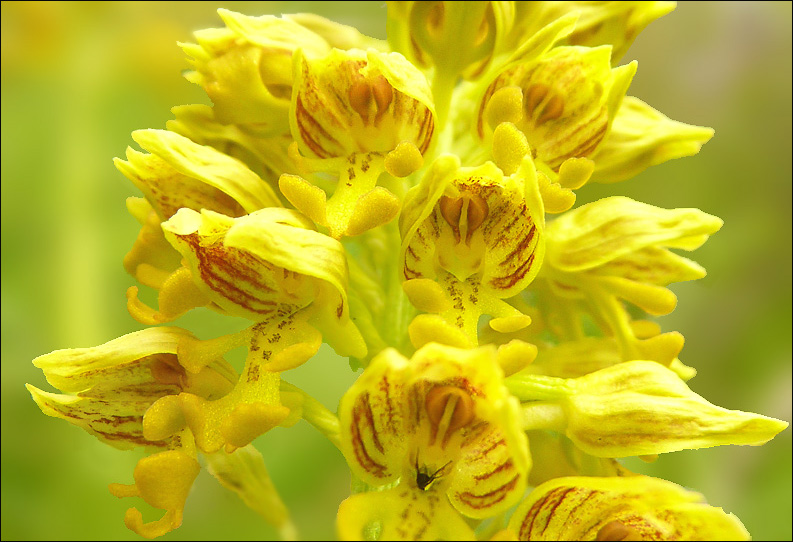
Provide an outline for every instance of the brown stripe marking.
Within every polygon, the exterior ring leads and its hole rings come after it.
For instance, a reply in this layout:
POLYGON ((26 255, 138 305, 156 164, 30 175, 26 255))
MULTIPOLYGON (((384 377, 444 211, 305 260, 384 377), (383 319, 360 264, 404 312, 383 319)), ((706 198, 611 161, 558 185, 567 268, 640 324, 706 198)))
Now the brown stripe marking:
POLYGON ((479 481, 484 480, 498 473, 503 471, 513 469, 514 464, 511 458, 506 461, 493 470, 485 474, 479 475, 474 477, 474 479, 479 481))
MULTIPOLYGON (((366 423, 373 423, 371 411, 368 407, 368 401, 365 407, 361 400, 366 400, 363 395, 354 407, 352 412, 353 418, 350 428, 351 434, 351 440, 356 458, 359 464, 369 473, 379 478, 383 478, 387 476, 386 466, 376 462, 370 455, 366 449, 362 434, 360 427, 362 421, 362 414, 366 419, 366 423), (361 408, 369 412, 362 413, 361 408)), ((376 433, 373 426, 371 431, 376 447, 382 450, 376 437, 376 433)))
POLYGON ((517 255, 527 249, 533 239, 536 230, 536 226, 532 223, 528 233, 520 242, 512 252, 510 252, 500 264, 502 266, 508 265, 511 260, 517 255))
POLYGON ((521 474, 516 474, 510 481, 498 488, 490 492, 480 495, 475 495, 469 492, 458 494, 458 498, 468 506, 475 509, 489 508, 505 499, 509 492, 513 490, 516 486, 521 474), (473 503, 478 500, 478 504, 473 503))
POLYGON ((525 262, 517 268, 515 272, 504 277, 496 277, 491 279, 490 283, 494 288, 505 289, 509 289, 526 275, 531 268, 535 257, 534 251, 525 262))
POLYGON ((331 153, 324 148, 319 142, 309 135, 313 131, 318 133, 328 141, 335 144, 338 148, 343 148, 322 126, 305 108, 299 94, 296 101, 296 118, 301 137, 306 141, 306 143, 317 156, 321 158, 331 157, 331 153), (304 120, 312 126, 306 126, 303 122, 304 120))

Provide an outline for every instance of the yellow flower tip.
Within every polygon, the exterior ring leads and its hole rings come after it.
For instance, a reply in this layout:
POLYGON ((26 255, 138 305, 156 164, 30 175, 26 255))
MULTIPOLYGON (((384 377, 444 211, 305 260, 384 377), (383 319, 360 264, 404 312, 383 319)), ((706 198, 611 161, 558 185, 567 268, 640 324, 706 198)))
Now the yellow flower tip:
POLYGON ((526 315, 514 315, 504 317, 492 318, 489 322, 489 324, 492 329, 501 333, 512 333, 528 326, 531 324, 531 318, 526 315))
POLYGON ((538 172, 538 183, 540 192, 546 212, 556 214, 569 210, 574 204, 576 199, 576 194, 570 189, 562 186, 543 172, 538 172))
POLYGON ((438 283, 433 280, 424 278, 420 278, 403 281, 402 287, 411 303, 419 310, 431 313, 441 313, 451 308, 451 302, 442 288, 438 283))
POLYGON ((317 352, 322 343, 322 335, 314 329, 307 341, 291 345, 273 354, 270 359, 263 367, 270 372, 282 372, 300 366, 314 356, 317 352))
POLYGON ((661 328, 658 323, 650 320, 632 320, 630 323, 631 330, 637 339, 647 339, 655 336, 661 334, 661 328))
POLYGON ((194 283, 189 269, 182 267, 171 273, 163 283, 158 296, 159 309, 157 312, 138 299, 138 288, 134 286, 127 289, 127 309, 131 316, 139 322, 148 325, 155 325, 172 321, 194 308, 205 306, 210 302, 205 295, 194 283))
POLYGON ((108 485, 108 489, 111 494, 119 498, 132 497, 136 497, 140 495, 140 492, 135 484, 128 484, 112 483, 108 485))
POLYGON ((525 157, 530 151, 530 147, 524 134, 511 122, 506 121, 498 124, 494 130, 492 147, 493 157, 496 164, 506 175, 511 175, 518 171, 525 157))
POLYGON ((141 512, 134 508, 129 508, 125 514, 124 518, 124 522, 127 528, 144 538, 151 539, 160 537, 178 528, 182 522, 182 511, 172 510, 167 511, 160 520, 144 523, 141 512))
POLYGON ((674 331, 656 335, 646 339, 639 340, 636 346, 642 359, 646 359, 655 361, 665 366, 669 366, 678 356, 684 347, 685 339, 681 333, 674 331))
POLYGON ((639 459, 647 463, 653 463, 658 460, 659 456, 659 454, 651 454, 649 455, 642 455, 638 456, 639 459))
POLYGON ((245 344, 249 341, 249 335, 246 330, 238 333, 223 336, 208 340, 200 340, 190 335, 182 337, 177 344, 177 356, 180 365, 192 375, 200 374, 206 366, 223 357, 227 352, 245 344))
POLYGON ((450 346, 461 348, 469 348, 473 346, 470 340, 465 333, 458 328, 450 324, 440 316, 433 314, 422 314, 415 317, 408 327, 408 333, 412 344, 415 348, 419 348, 429 343, 434 342, 450 346))
POLYGON ((327 196, 323 190, 300 177, 296 175, 286 174, 282 174, 278 182, 280 190, 290 203, 297 209, 308 217, 317 224, 323 225, 327 225, 326 206, 327 196))
POLYGON ((159 399, 152 404, 144 415, 142 425, 144 438, 150 441, 157 441, 162 440, 175 434, 184 429, 187 424, 181 406, 180 398, 176 395, 169 395, 159 399))
POLYGON ((573 190, 578 189, 588 182, 595 169, 595 162, 587 158, 569 158, 563 162, 559 170, 557 181, 561 187, 573 190))
POLYGON ((412 141, 403 141, 398 144, 396 148, 388 153, 385 158, 384 164, 386 171, 394 177, 401 178, 408 176, 422 167, 424 161, 423 156, 417 146, 412 141))
POLYGON ((505 377, 516 373, 524 369, 536 359, 538 353, 538 349, 536 345, 519 340, 513 338, 509 343, 499 346, 497 353, 497 360, 504 373, 505 377))
POLYGON ((169 450, 142 458, 135 468, 133 475, 135 481, 134 485, 113 484, 109 486, 111 493, 118 497, 140 496, 149 505, 166 511, 162 519, 144 524, 141 512, 134 508, 128 509, 125 518, 125 523, 129 529, 146 538, 153 538, 161 536, 179 527, 182 521, 182 512, 189 492, 195 479, 200 471, 200 465, 194 458, 180 450, 169 450))
POLYGON ((227 444, 240 448, 252 442, 255 438, 277 426, 289 415, 289 409, 281 405, 268 404, 263 402, 239 404, 220 425, 220 431, 227 444))
POLYGON ((506 86, 495 91, 485 107, 485 115, 488 124, 492 129, 496 130, 498 125, 505 122, 515 125, 521 121, 523 116, 523 93, 520 87, 516 86, 506 86))
POLYGON ((697 371, 695 368, 687 366, 680 361, 679 359, 675 358, 668 366, 668 368, 677 374, 681 380, 686 382, 690 380, 697 375, 697 371))
POLYGON ((395 218, 399 213, 401 206, 400 199, 384 187, 376 187, 359 198, 358 198, 344 234, 350 236, 356 236, 376 227, 386 224, 395 218))
POLYGON ((127 289, 126 295, 127 301, 127 309, 130 315, 137 321, 146 325, 157 325, 168 321, 160 313, 139 300, 138 295, 138 286, 132 286, 127 289))
POLYGON ((665 315, 673 312, 677 304, 677 296, 665 287, 642 283, 625 278, 624 277, 602 277, 601 284, 614 294, 630 302, 652 315, 665 315))

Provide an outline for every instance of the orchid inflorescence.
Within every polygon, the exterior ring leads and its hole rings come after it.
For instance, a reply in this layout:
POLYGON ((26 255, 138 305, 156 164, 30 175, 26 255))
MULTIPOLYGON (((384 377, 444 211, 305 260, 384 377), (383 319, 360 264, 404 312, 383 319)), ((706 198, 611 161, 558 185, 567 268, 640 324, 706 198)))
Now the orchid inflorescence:
POLYGON ((729 444, 762 445, 788 426, 784 421, 714 406, 686 386, 697 371, 679 361, 684 337, 651 319, 674 311, 677 300, 668 285, 704 277, 704 268, 670 249, 695 250, 721 227, 721 219, 694 208, 662 209, 617 195, 574 208, 577 190, 588 183, 617 183, 667 160, 695 155, 713 130, 675 122, 626 92, 638 64, 616 65, 639 31, 674 8, 674 2, 492 2, 388 2, 388 42, 366 37, 353 28, 310 14, 253 17, 219 9, 225 27, 197 31, 195 43, 180 43, 193 65, 186 78, 204 89, 214 105, 176 106, 166 129, 132 132, 138 146, 115 165, 144 195, 127 199, 127 208, 142 228, 123 264, 139 284, 158 291, 157 307, 142 302, 134 285, 127 292, 127 309, 146 328, 95 347, 56 351, 33 360, 60 394, 27 386, 43 413, 67 420, 117 449, 145 448, 130 484, 110 484, 112 495, 140 498, 165 514, 147 523, 136 508, 128 509, 124 523, 141 536, 153 539, 179 527, 190 488, 203 466, 288 538, 297 533, 252 441, 273 428, 307 420, 338 448, 350 466, 352 495, 339 505, 336 530, 340 539, 709 540, 749 538, 740 520, 674 483, 630 472, 617 459, 729 444), (340 400, 337 414, 285 379, 290 370, 310 361, 325 342, 362 374, 340 400), (238 333, 200 340, 188 330, 167 324, 199 306, 250 322, 238 333), (223 358, 238 346, 248 350, 241 373, 223 358))

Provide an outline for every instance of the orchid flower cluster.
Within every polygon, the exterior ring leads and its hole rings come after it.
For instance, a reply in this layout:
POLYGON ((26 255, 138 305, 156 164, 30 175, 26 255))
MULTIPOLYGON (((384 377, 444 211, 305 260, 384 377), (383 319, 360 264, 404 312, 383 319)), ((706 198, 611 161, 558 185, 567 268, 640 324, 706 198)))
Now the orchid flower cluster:
POLYGON ((219 9, 225 27, 196 31, 196 43, 180 43, 193 65, 186 78, 202 87, 214 105, 176 106, 166 130, 133 131, 136 144, 115 165, 144 195, 127 199, 127 209, 142 227, 123 264, 139 284, 157 291, 157 307, 142 302, 134 285, 127 292, 127 308, 143 329, 95 347, 56 351, 33 360, 60 394, 27 386, 43 413, 71 422, 114 448, 148 450, 132 473, 133 484, 110 484, 113 496, 140 498, 165 514, 149 522, 132 506, 123 521, 142 537, 156 538, 180 526, 191 485, 203 467, 289 538, 296 532, 253 441, 275 427, 308 421, 337 447, 351 468, 351 495, 338 506, 337 533, 342 540, 679 540, 747 539, 740 520, 674 483, 630 472, 617 459, 729 444, 762 445, 788 426, 783 421, 715 406, 686 386, 697 371, 679 361, 684 336, 661 329, 652 317, 673 312, 677 300, 668 285, 705 277, 705 269, 671 249, 694 250, 722 227, 721 219, 694 208, 663 209, 616 195, 574 208, 577 190, 588 183, 617 183, 663 161, 694 155, 714 132, 672 120, 626 92, 638 64, 618 62, 643 27, 674 9, 674 2, 485 2, 388 2, 388 42, 312 14, 252 17, 219 9), (342 397, 336 414, 288 381, 290 370, 311 360, 325 342, 362 374, 342 397), (170 322, 198 307, 249 321, 244 331, 203 340, 170 322), (241 372, 223 358, 238 346, 248 350, 241 372))

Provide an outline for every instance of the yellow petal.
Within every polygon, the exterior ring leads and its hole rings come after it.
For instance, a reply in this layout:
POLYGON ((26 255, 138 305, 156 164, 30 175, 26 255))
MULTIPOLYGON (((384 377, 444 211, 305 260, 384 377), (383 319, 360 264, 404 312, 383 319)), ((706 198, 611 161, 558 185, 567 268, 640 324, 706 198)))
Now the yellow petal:
POLYGON ((179 268, 181 259, 180 255, 166 240, 163 234, 159 215, 152 209, 151 205, 146 199, 129 197, 127 201, 127 210, 141 222, 141 229, 132 248, 125 256, 123 263, 126 271, 144 285, 154 288, 159 289, 170 274, 179 268))
POLYGON ((178 134, 164 130, 138 130, 133 133, 133 139, 150 154, 140 153, 130 148, 127 153, 127 161, 116 159, 115 164, 146 196, 163 220, 172 216, 179 208, 186 207, 196 210, 209 209, 231 216, 238 216, 264 207, 279 206, 280 202, 270 186, 239 161, 207 146, 197 144, 178 134))
POLYGON ((585 205, 563 215, 548 227, 548 259, 553 266, 569 272, 591 269, 638 250, 653 246, 660 247, 678 247, 690 250, 701 244, 710 235, 718 231, 723 222, 718 218, 696 209, 664 209, 634 201, 624 197, 614 196, 585 205))
POLYGON ((218 120, 224 123, 237 123, 251 127, 260 135, 269 136, 288 132, 288 111, 292 85, 291 58, 296 49, 301 48, 310 56, 321 56, 331 49, 323 38, 297 22, 288 19, 271 16, 251 17, 220 8, 219 14, 228 28, 201 30, 195 33, 197 44, 181 44, 196 70, 187 74, 187 79, 203 87, 212 101, 218 120))
POLYGON ((626 97, 617 113, 610 134, 592 157, 596 164, 592 178, 594 182, 608 183, 621 181, 632 177, 649 167, 674 159, 695 155, 713 135, 713 129, 685 124, 670 119, 635 97, 626 97))
POLYGON ((596 457, 623 457, 635 455, 646 455, 729 444, 762 445, 788 426, 787 422, 755 414, 725 409, 713 405, 689 389, 675 373, 657 363, 648 361, 627 361, 572 380, 533 376, 513 376, 510 380, 510 389, 523 400, 537 400, 523 404, 525 421, 530 426, 540 427, 549 423, 556 430, 562 430, 583 451, 596 457))
POLYGON ((423 492, 410 488, 405 484, 401 484, 395 488, 384 491, 363 493, 351 496, 340 504, 337 519, 337 536, 341 540, 475 540, 475 533, 451 506, 444 495, 433 492, 423 492))
POLYGON ((358 50, 347 51, 333 50, 326 57, 313 61, 300 54, 296 55, 294 65, 296 90, 293 94, 290 120, 293 136, 302 149, 320 158, 345 157, 351 154, 376 152, 385 153, 392 151, 403 141, 412 142, 423 155, 430 146, 434 133, 434 108, 430 91, 423 74, 397 53, 379 53, 373 50, 366 52, 358 50))
POLYGON ((571 477, 554 479, 537 487, 515 512, 509 523, 509 529, 518 535, 518 540, 613 540, 617 539, 658 540, 749 540, 749 535, 742 524, 734 515, 725 513, 721 508, 707 506, 702 496, 667 481, 643 476, 601 478, 591 477, 571 477))
MULTIPOLYGON (((157 538, 179 527, 182 521, 182 514, 188 494, 196 477, 200 471, 200 466, 194 458, 180 450, 170 450, 145 457, 139 461, 134 472, 135 483, 133 487, 136 494, 153 507, 166 510, 165 515, 158 521, 144 523, 140 512, 134 508, 129 509, 125 517, 125 523, 129 529, 146 538, 157 538)), ((110 492, 120 497, 131 496, 128 488, 120 484, 110 484, 110 492)))
POLYGON ((605 46, 596 48, 576 47, 556 47, 536 58, 512 62, 492 79, 480 102, 480 115, 477 129, 480 139, 486 136, 483 114, 487 109, 489 102, 504 87, 516 87, 522 90, 523 115, 517 125, 524 133, 535 157, 556 171, 565 160, 574 157, 588 157, 594 153, 607 133, 636 68, 635 62, 612 70, 610 63, 611 47, 605 46))
POLYGON ((407 443, 402 434, 404 422, 404 384, 398 377, 409 362, 393 349, 386 349, 374 358, 367 369, 342 397, 339 408, 339 416, 342 435, 341 449, 355 475, 373 486, 380 486, 397 480, 402 473, 402 464, 407 452, 407 443))

